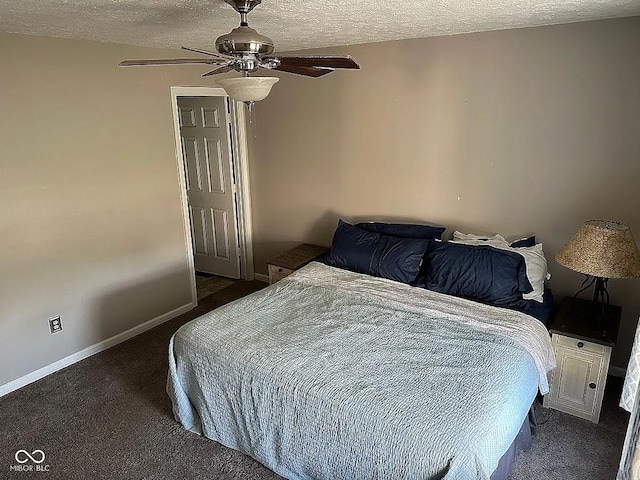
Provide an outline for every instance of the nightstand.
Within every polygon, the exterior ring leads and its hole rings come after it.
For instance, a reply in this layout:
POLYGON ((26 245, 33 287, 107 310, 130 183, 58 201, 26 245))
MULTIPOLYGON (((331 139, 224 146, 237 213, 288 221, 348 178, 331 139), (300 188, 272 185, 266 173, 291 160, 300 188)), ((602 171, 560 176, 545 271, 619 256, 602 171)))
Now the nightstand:
POLYGON ((328 251, 329 248, 317 245, 309 244, 304 243, 293 248, 282 254, 267 260, 269 279, 269 284, 272 284, 284 278, 303 266, 309 263, 328 251))
POLYGON ((591 311, 592 301, 565 296, 556 315, 550 330, 557 363, 556 369, 550 373, 550 392, 544 398, 543 405, 548 408, 552 408, 598 423, 612 349, 615 345, 621 316, 621 307, 612 305, 606 307, 602 330, 597 330, 591 311))

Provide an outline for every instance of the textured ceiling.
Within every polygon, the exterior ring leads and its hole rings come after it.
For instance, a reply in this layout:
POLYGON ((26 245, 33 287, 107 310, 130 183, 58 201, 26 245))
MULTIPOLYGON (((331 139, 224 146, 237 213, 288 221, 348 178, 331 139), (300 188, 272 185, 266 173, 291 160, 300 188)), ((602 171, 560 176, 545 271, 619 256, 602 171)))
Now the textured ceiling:
MULTIPOLYGON (((404 0, 395 2, 382 0, 264 0, 249 16, 250 25, 274 40, 278 51, 365 43, 451 34, 534 26, 640 15, 640 0, 404 0)), ((239 18, 236 12, 222 0, 0 0, 0 32, 103 41, 153 47, 178 48, 182 45, 211 49, 216 37, 237 26, 239 18)))

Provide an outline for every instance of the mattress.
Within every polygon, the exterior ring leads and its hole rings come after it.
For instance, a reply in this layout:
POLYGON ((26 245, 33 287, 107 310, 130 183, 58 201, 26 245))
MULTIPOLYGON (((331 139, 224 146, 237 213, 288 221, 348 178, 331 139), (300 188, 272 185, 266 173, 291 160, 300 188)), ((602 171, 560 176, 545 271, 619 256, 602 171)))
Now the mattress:
POLYGON ((288 479, 488 479, 518 434, 537 392, 548 392, 546 372, 556 365, 549 336, 541 322, 527 315, 319 264, 314 262, 272 286, 206 314, 179 329, 170 342, 170 366, 167 389, 172 400, 175 417, 185 428, 249 455, 288 479))

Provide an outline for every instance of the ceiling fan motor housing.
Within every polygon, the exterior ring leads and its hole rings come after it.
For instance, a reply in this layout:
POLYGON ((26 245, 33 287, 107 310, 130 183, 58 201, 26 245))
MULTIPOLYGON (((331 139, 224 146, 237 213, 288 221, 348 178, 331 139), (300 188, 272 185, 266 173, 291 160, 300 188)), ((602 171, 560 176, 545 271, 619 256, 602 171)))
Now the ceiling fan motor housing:
POLYGON ((249 27, 241 26, 234 29, 229 33, 218 37, 215 43, 216 48, 219 53, 229 55, 247 54, 260 55, 268 55, 272 53, 274 49, 274 43, 270 38, 260 34, 255 30, 249 27))

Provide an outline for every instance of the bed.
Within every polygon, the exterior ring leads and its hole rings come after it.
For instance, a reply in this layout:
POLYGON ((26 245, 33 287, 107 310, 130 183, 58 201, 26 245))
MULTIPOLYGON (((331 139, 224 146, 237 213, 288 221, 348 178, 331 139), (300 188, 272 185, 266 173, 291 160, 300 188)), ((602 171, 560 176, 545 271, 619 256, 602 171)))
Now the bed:
POLYGON ((524 313, 434 291, 401 282, 314 262, 271 286, 204 315, 179 329, 170 341, 168 388, 175 417, 185 428, 251 456, 278 474, 291 479, 506 479, 517 448, 530 441, 529 416, 537 392, 547 393, 547 372, 556 365, 548 333, 542 322, 524 313))

